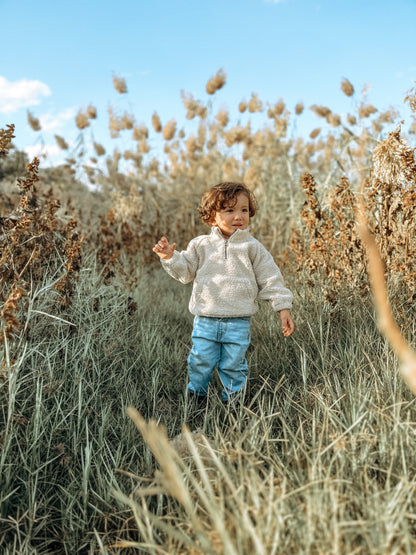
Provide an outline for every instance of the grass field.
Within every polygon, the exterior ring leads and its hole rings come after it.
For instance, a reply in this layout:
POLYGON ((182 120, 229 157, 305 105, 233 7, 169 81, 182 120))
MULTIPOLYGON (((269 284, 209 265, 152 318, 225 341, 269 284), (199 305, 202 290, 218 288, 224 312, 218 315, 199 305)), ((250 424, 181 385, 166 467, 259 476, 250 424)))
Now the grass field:
MULTIPOLYGON (((398 376, 396 359, 375 328, 372 304, 345 300, 330 308, 319 298, 308 300, 304 290, 295 290, 296 334, 285 341, 275 314, 265 305, 254 319, 252 344, 248 353, 250 372, 244 406, 233 410, 221 406, 218 384, 212 389, 206 411, 196 411, 185 403, 186 359, 190 344, 191 319, 187 311, 188 288, 174 282, 159 269, 144 277, 132 298, 119 288, 105 286, 93 267, 83 270, 72 305, 54 318, 50 318, 52 287, 42 282, 27 313, 29 331, 14 362, 3 366, 2 382, 1 521, 0 543, 5 553, 118 552, 117 542, 137 542, 145 553, 197 552, 202 538, 190 527, 186 509, 163 493, 147 496, 144 506, 135 490, 148 486, 157 464, 125 411, 129 405, 166 427, 169 438, 178 436, 185 421, 193 432, 202 430, 211 443, 216 460, 205 460, 209 480, 204 482, 202 471, 189 456, 189 445, 182 446, 184 481, 206 545, 200 552, 240 553, 340 553, 411 553, 415 547, 415 401, 398 376), (144 527, 148 514, 156 515, 152 526, 144 527), (247 518, 254 530, 244 526, 247 518), (172 524, 175 534, 165 527, 172 524)), ((414 308, 406 315, 413 318, 407 333, 414 337, 414 308)))
MULTIPOLYGON (((239 104, 239 113, 255 118, 262 112, 269 118, 263 126, 230 122, 228 111, 212 114, 212 104, 183 95, 186 118, 197 123, 197 131, 178 130, 174 119, 162 125, 154 113, 153 132, 162 133, 167 161, 151 158, 148 128, 134 124, 134 117, 112 115, 110 130, 114 138, 131 129, 136 147, 121 154, 117 149, 105 159, 106 170, 86 164, 86 151, 70 153, 65 166, 44 169, 37 158, 30 162, 12 148, 13 126, 0 130, 0 447, 0 552, 7 554, 139 553, 158 554, 410 554, 416 552, 416 416, 414 395, 402 379, 403 367, 379 329, 367 278, 368 259, 355 223, 361 209, 384 261, 389 295, 400 338, 415 347, 416 223, 416 166, 413 152, 399 126, 387 133, 398 114, 378 110, 364 99, 355 101, 355 115, 339 116, 323 105, 310 107, 323 122, 306 140, 289 134, 291 113, 282 101, 268 105, 253 94, 250 102, 239 104), (263 304, 252 323, 252 343, 248 351, 249 376, 242 405, 226 407, 221 403, 219 380, 215 377, 205 409, 186 401, 187 372, 186 361, 191 343, 192 318, 187 309, 190 290, 165 274, 151 248, 163 233, 181 249, 203 229, 195 209, 206 187, 225 179, 245 180, 259 199, 260 209, 250 228, 275 257, 294 296, 295 334, 285 340, 278 316, 263 304)), ((76 119, 81 134, 97 116, 92 105, 76 119)), ((212 95, 224 85, 226 74, 221 72, 206 86, 212 95)), ((344 80, 341 89, 353 98, 354 86, 344 80)), ((415 90, 406 99, 415 114, 415 90)), ((105 156, 105 150, 94 142, 96 157, 105 156)), ((298 105, 294 115, 299 118, 305 106, 298 105)))

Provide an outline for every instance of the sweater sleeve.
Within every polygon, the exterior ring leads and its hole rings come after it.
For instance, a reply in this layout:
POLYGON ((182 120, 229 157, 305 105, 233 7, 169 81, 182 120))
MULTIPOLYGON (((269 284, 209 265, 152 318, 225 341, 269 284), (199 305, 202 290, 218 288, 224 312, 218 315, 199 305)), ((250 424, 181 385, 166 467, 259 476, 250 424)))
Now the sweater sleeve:
POLYGON ((184 284, 188 283, 194 279, 198 268, 198 262, 197 243, 194 238, 189 244, 186 250, 180 252, 174 251, 172 258, 168 260, 161 260, 162 266, 170 276, 184 284))
POLYGON ((273 310, 278 311, 291 308, 293 296, 290 290, 285 287, 283 277, 271 254, 265 248, 262 244, 258 242, 257 247, 253 261, 253 267, 259 289, 258 298, 262 300, 266 300, 270 302, 273 310))

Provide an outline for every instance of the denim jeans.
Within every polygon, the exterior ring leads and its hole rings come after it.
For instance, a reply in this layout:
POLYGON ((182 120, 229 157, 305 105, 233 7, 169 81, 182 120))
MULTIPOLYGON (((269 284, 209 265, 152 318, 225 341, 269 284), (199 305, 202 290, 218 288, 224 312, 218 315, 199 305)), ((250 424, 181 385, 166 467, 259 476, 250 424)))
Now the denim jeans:
POLYGON ((218 366, 218 371, 223 387, 222 396, 223 400, 227 400, 242 389, 246 382, 248 371, 245 355, 250 342, 250 317, 240 318, 220 318, 195 316, 192 335, 193 345, 188 360, 189 383, 188 388, 191 392, 203 396, 207 394, 208 386, 212 379, 213 371, 218 366))

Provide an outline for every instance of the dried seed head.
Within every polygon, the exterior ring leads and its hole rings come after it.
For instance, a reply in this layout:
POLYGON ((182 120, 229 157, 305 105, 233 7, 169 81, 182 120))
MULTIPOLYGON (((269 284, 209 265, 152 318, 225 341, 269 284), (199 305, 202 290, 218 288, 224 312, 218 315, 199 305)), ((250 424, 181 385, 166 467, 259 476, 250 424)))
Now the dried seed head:
POLYGON ((147 154, 150 150, 150 147, 147 141, 143 137, 138 143, 138 151, 145 154, 146 152, 147 154))
POLYGON ((214 77, 210 78, 206 85, 206 92, 211 95, 213 94, 224 86, 226 81, 226 74, 223 69, 220 69, 214 77))
POLYGON ((118 93, 123 94, 127 93, 127 87, 125 79, 115 74, 113 76, 113 83, 114 87, 118 93))
POLYGON ((104 147, 100 144, 96 142, 93 143, 93 144, 95 152, 96 152, 97 156, 101 156, 105 155, 106 151, 104 147))
POLYGON ((152 116, 152 124, 155 131, 156 132, 158 133, 162 131, 162 127, 160 119, 157 113, 158 112, 154 112, 152 116))
POLYGON ((58 145, 62 150, 66 150, 69 148, 67 142, 61 137, 57 135, 55 135, 55 139, 58 145))
POLYGON ((365 118, 370 116, 378 111, 373 105, 369 104, 362 103, 359 109, 359 117, 361 118, 365 118))
POLYGON ((188 154, 194 154, 198 149, 198 145, 197 141, 195 137, 191 135, 185 143, 185 145, 187 149, 188 154))
POLYGON ((200 147, 202 148, 206 141, 206 126, 204 122, 201 122, 198 128, 198 142, 200 147))
POLYGON ((304 109, 304 103, 302 102, 300 102, 296 104, 295 109, 295 114, 297 115, 301 115, 303 113, 304 109))
POLYGON ((324 106, 314 105, 313 104, 310 108, 314 113, 320 117, 325 118, 331 113, 331 110, 328 108, 324 106))
POLYGON ((135 121, 134 115, 129 113, 125 112, 121 118, 121 129, 133 129, 133 128, 135 121))
POLYGON ((285 104, 282 98, 275 104, 274 108, 274 112, 277 117, 278 117, 282 115, 285 109, 285 104))
POLYGON ((97 111, 95 107, 91 105, 89 105, 86 112, 86 116, 90 119, 96 119, 97 117, 97 111))
POLYGON ((134 127, 133 132, 133 139, 136 141, 146 140, 147 139, 149 135, 148 128, 143 124, 134 127))
POLYGON ((14 124, 6 124, 6 130, 0 128, 0 156, 7 156, 8 152, 12 147, 12 140, 15 136, 13 135, 15 127, 14 124))
POLYGON ((353 96, 354 92, 354 88, 350 81, 346 78, 345 77, 341 83, 341 89, 344 93, 346 95, 349 97, 353 96))
POLYGON ((227 110, 222 110, 217 114, 216 118, 221 128, 223 128, 227 126, 229 122, 229 114, 227 110))
POLYGON ((75 121, 77 128, 81 130, 89 126, 90 124, 87 115, 80 110, 79 110, 76 116, 75 121))
POLYGON ((165 126, 163 129, 163 136, 165 140, 170 140, 174 137, 176 130, 176 121, 175 119, 171 119, 165 126))
POLYGON ((247 109, 247 102, 244 100, 239 103, 239 107, 238 108, 240 113, 244 113, 247 109))
POLYGON ((321 128, 316 128, 310 133, 309 137, 312 139, 315 139, 319 134, 321 132, 321 128))
POLYGON ((347 116, 347 120, 350 125, 355 125, 357 124, 357 120, 355 116, 351 114, 348 114, 347 116))
POLYGON ((259 98, 257 93, 252 93, 251 98, 248 104, 248 109, 250 113, 259 112, 261 112, 263 108, 263 104, 261 100, 259 98))
POLYGON ((247 170, 244 175, 244 182, 247 186, 252 188, 259 184, 258 183, 260 177, 260 173, 258 168, 254 166, 250 166, 247 170))
POLYGON ((331 112, 327 117, 326 119, 329 124, 334 127, 337 127, 341 125, 341 119, 339 115, 331 112))
POLYGON ((377 146, 373 152, 373 160, 374 164, 373 179, 385 183, 393 185, 395 187, 403 187, 410 182, 416 183, 416 164, 414 155, 415 149, 410 148, 401 137, 401 130, 400 125, 393 132, 389 133, 388 137, 377 146))
POLYGON ((27 114, 27 119, 30 127, 35 131, 40 131, 41 129, 41 127, 39 119, 33 116, 31 112, 28 109, 27 114))

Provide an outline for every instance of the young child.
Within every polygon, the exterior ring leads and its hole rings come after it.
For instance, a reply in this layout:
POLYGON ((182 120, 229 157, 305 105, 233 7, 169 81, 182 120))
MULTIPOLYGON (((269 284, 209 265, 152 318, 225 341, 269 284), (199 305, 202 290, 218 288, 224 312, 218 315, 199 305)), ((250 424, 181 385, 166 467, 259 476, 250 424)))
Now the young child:
POLYGON ((285 338, 294 332, 294 324, 289 310, 292 305, 292 294, 284 285, 282 275, 271 255, 262 244, 249 234, 250 217, 255 216, 257 205, 253 193, 242 183, 225 182, 214 186, 203 196, 199 212, 202 220, 211 227, 211 235, 201 235, 192 240, 185 251, 178 253, 175 249, 176 243, 170 244, 164 236, 152 249, 160 258, 163 266, 169 275, 183 283, 194 282, 189 307, 190 312, 195 315, 192 336, 193 344, 188 360, 189 394, 205 398, 216 365, 223 386, 222 397, 225 402, 234 397, 242 390, 246 382, 248 371, 245 355, 250 342, 250 318, 258 309, 256 299, 268 300, 275 311, 279 312, 285 338))

